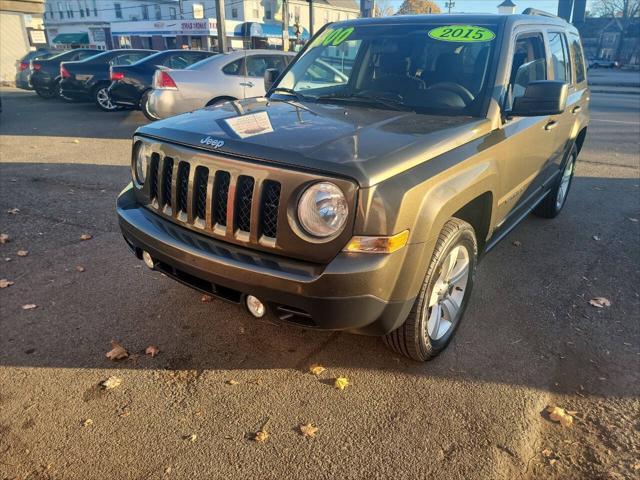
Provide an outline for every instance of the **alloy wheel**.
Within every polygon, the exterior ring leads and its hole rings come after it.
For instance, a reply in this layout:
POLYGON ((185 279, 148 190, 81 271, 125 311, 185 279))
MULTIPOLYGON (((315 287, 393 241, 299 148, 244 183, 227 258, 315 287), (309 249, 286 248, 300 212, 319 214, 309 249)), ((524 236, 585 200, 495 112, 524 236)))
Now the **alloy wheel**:
POLYGON ((103 87, 97 91, 96 95, 96 99, 100 106, 106 110, 115 110, 116 106, 112 102, 106 87, 103 87))
POLYGON ((571 158, 567 163, 567 164, 563 172, 561 180, 556 199, 556 208, 559 210, 563 205, 566 199, 567 194, 573 173, 574 163, 571 158))
POLYGON ((431 340, 438 340, 444 337, 457 323, 461 314, 461 307, 468 284, 470 267, 469 253, 466 247, 458 245, 451 250, 442 264, 439 276, 433 285, 427 308, 423 314, 428 318, 426 324, 427 332, 431 340))

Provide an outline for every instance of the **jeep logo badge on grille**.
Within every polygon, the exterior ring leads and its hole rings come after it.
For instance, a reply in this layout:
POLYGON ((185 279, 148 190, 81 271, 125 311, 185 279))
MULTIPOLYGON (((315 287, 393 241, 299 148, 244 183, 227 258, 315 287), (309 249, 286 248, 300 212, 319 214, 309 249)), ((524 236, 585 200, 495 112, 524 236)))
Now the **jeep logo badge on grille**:
POLYGON ((204 145, 209 145, 216 149, 220 148, 225 145, 223 140, 215 139, 209 136, 208 136, 201 139, 200 143, 204 145))

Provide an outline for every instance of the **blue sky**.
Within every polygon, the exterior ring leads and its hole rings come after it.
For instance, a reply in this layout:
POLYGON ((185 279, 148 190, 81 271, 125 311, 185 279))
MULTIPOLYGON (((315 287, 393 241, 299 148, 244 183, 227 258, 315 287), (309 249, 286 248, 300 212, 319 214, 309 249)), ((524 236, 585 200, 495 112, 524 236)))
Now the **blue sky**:
MULTIPOLYGON (((453 12, 497 13, 497 7, 503 0, 455 0, 455 6, 452 11, 453 12)), ((512 0, 517 6, 516 13, 520 13, 526 8, 531 7, 547 11, 551 13, 557 13, 558 0, 512 0)), ((441 7, 442 11, 445 12, 445 4, 447 0, 435 0, 437 4, 441 7)), ((402 0, 391 0, 391 3, 396 7, 402 4, 402 0)))

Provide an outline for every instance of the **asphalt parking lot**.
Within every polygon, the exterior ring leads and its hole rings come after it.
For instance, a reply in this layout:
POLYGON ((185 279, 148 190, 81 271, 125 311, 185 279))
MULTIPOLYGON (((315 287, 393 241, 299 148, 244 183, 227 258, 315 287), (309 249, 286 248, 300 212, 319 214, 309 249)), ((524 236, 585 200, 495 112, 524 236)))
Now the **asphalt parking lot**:
POLYGON ((114 207, 116 196, 129 180, 130 136, 145 119, 139 112, 100 113, 93 105, 44 101, 32 93, 3 87, 0 120, 0 231, 10 237, 0 248, 0 277, 15 283, 0 292, 0 479, 51 478, 337 479, 638 478, 640 450, 640 95, 593 94, 592 122, 565 211, 553 221, 530 217, 480 263, 474 295, 456 338, 440 358, 425 364, 414 363, 389 352, 377 338, 313 331, 253 320, 238 307, 216 300, 203 304, 200 294, 147 269, 128 250, 118 230, 114 207), (543 413, 549 404, 576 411, 574 427, 564 428, 543 413), (128 349, 130 358, 114 363, 105 357, 113 339, 128 349), (302 437, 298 426, 309 423, 319 427, 315 438, 302 437), (116 389, 104 390, 98 384, 113 375, 123 381, 116 389), (593 297, 607 297, 612 306, 599 309, 588 304, 593 297), (351 385, 343 391, 333 388, 333 378, 347 376, 351 385), (309 365, 318 363, 327 368, 319 377, 309 374, 309 365), (251 439, 264 426, 270 437, 262 444, 251 439), (143 352, 151 343, 161 350, 154 359, 143 352))

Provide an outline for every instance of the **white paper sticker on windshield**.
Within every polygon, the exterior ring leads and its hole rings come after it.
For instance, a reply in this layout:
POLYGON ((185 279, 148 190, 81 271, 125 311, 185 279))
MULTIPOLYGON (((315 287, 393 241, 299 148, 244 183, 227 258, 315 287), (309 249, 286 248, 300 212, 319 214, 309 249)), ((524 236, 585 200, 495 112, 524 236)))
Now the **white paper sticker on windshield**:
POLYGON ((263 111, 257 113, 244 115, 236 117, 225 119, 225 121, 230 128, 241 138, 245 138, 257 135, 273 132, 272 125, 269 118, 268 113, 263 111))

